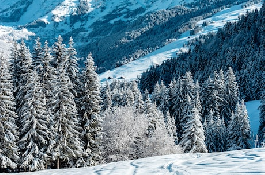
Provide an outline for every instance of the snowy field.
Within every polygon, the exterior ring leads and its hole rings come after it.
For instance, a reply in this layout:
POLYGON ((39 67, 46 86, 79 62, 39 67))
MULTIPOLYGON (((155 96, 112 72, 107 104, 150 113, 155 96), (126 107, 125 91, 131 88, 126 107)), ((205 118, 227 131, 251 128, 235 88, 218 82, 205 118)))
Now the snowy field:
POLYGON ((18 173, 24 175, 92 175, 218 175, 235 175, 233 174, 242 175, 246 174, 250 175, 253 174, 265 175, 265 168, 264 164, 265 160, 265 148, 264 148, 234 151, 220 153, 188 154, 182 154, 170 155, 140 159, 132 161, 118 162, 92 167, 87 168, 73 169, 51 170, 46 170, 37 172, 29 173, 18 173))
POLYGON ((262 2, 242 9, 241 5, 237 5, 230 8, 225 9, 219 12, 212 17, 198 22, 196 25, 201 26, 204 21, 210 21, 210 24, 202 29, 202 31, 195 35, 190 36, 190 30, 182 34, 179 39, 143 57, 129 63, 120 67, 114 69, 100 74, 100 78, 101 82, 106 81, 108 77, 116 78, 123 77, 129 80, 135 79, 139 76, 152 65, 160 64, 165 60, 169 59, 175 56, 183 46, 186 43, 190 40, 200 35, 209 33, 210 32, 216 32, 220 28, 224 26, 226 22, 230 21, 230 22, 238 20, 238 16, 247 13, 247 11, 251 11, 257 8, 258 9, 262 7, 262 2))
MULTIPOLYGON (((29 173, 18 173, 24 175, 218 175, 235 175, 253 174, 265 175, 265 148, 255 148, 257 149, 241 150, 218 153, 196 154, 181 154, 161 156, 141 159, 131 161, 117 162, 92 167, 76 169, 47 170, 29 173)), ((246 103, 250 120, 252 132, 256 133, 258 129, 259 124, 258 120, 259 114, 258 106, 260 105, 260 101, 252 101, 246 103)))

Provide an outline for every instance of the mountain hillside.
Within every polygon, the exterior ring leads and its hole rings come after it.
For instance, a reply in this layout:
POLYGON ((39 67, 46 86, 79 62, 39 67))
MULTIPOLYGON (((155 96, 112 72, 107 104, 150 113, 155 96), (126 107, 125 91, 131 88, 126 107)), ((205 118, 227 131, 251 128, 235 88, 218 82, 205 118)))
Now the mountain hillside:
MULTIPOLYGON (((222 0, 209 1, 201 0, 178 1, 170 0, 132 0, 128 1, 122 0, 112 0, 110 1, 102 0, 39 0, 35 1, 31 0, 17 0, 7 1, 1 0, 0 15, 1 25, 12 26, 16 29, 20 29, 25 28, 36 34, 35 37, 40 37, 43 43, 46 39, 50 43, 54 43, 58 35, 62 35, 66 43, 71 35, 73 37, 80 57, 86 57, 89 52, 92 52, 94 58, 99 72, 104 72, 132 61, 139 58, 164 46, 178 38, 184 32, 195 27, 196 22, 212 15, 226 7, 230 7, 233 4, 237 4, 247 2, 247 0, 236 0, 238 1, 222 0)), ((33 45, 34 38, 27 42, 33 45)))
POLYGON ((264 87, 264 63, 264 14, 264 3, 263 6, 260 10, 257 9, 247 13, 246 15, 241 15, 238 22, 227 22, 225 26, 216 33, 209 33, 208 35, 202 36, 190 42, 189 52, 184 52, 177 57, 173 59, 165 61, 161 66, 152 67, 142 75, 140 83, 142 90, 148 89, 151 93, 156 82, 163 80, 165 84, 169 84, 171 80, 175 79, 189 71, 191 71, 195 78, 200 82, 202 82, 210 76, 212 71, 227 70, 228 67, 232 67, 237 77, 240 93, 242 97, 247 101, 261 98, 264 87))

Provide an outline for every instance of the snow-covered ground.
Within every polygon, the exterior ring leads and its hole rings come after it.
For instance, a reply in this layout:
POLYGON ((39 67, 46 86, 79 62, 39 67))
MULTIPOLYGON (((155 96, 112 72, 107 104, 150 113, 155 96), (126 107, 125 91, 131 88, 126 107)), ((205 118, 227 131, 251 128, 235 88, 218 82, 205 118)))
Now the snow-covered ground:
POLYGON ((240 175, 249 174, 256 174, 265 175, 265 168, 264 164, 265 158, 265 148, 261 148, 259 149, 254 149, 234 151, 218 153, 190 154, 182 154, 170 155, 140 159, 132 161, 116 162, 93 167, 74 169, 48 170, 30 173, 19 173, 25 175, 92 175, 218 175, 216 174, 225 175, 232 175, 236 174, 240 175))
POLYGON ((179 39, 143 57, 129 63, 120 67, 114 69, 100 74, 100 78, 101 82, 105 81, 110 77, 115 78, 124 77, 129 80, 135 79, 139 76, 152 65, 160 64, 165 60, 169 59, 175 56, 183 46, 186 43, 190 40, 200 35, 209 33, 210 32, 216 32, 220 28, 224 26, 226 22, 230 21, 234 21, 238 20, 238 16, 247 13, 247 11, 251 11, 257 8, 258 9, 262 7, 262 3, 259 3, 242 9, 242 5, 236 5, 230 8, 225 9, 219 12, 212 17, 198 22, 196 25, 201 26, 204 21, 209 21, 210 23, 207 27, 203 27, 202 31, 195 35, 190 36, 190 30, 182 34, 179 39))

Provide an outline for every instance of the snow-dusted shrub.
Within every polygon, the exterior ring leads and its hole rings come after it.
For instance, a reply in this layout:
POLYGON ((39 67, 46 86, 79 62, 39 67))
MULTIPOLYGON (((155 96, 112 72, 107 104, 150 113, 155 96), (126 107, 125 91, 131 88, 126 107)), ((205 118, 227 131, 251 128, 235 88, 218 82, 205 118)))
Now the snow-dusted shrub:
POLYGON ((104 132, 103 140, 104 146, 103 155, 105 162, 117 161, 147 157, 160 155, 171 154, 181 152, 175 144, 173 138, 168 135, 168 132, 164 124, 157 124, 155 129, 151 137, 148 134, 149 119, 145 113, 140 114, 132 107, 116 107, 106 111, 102 115, 104 116, 103 127, 103 134, 104 132))

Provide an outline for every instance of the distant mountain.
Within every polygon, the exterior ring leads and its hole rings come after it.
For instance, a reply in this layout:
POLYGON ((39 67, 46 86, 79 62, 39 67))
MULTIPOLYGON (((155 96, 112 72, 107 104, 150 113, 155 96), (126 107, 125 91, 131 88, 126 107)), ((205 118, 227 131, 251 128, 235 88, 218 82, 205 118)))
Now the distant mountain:
MULTIPOLYGON (((0 0, 1 5, 0 10, 0 25, 13 26, 18 29, 25 28, 39 36, 43 42, 47 39, 51 45, 60 34, 67 43, 70 36, 73 36, 80 57, 84 57, 91 51, 98 67, 98 72, 103 72, 129 62, 147 54, 171 42, 180 36, 180 34, 196 26, 193 25, 199 20, 210 16, 223 8, 238 3, 247 2, 247 0, 194 0, 185 1, 181 0, 99 0, 12 0, 8 1, 4 0, 0 0)), ((27 42, 34 44, 34 37, 27 42)))

